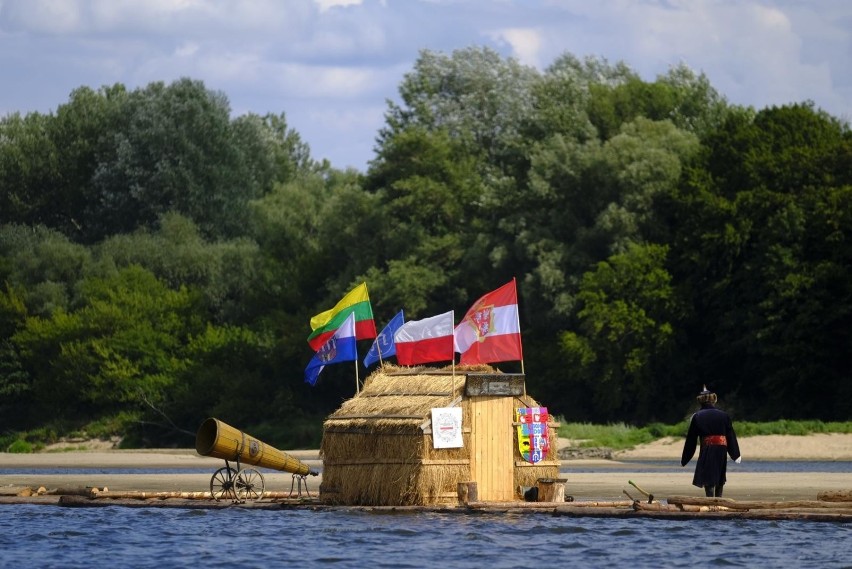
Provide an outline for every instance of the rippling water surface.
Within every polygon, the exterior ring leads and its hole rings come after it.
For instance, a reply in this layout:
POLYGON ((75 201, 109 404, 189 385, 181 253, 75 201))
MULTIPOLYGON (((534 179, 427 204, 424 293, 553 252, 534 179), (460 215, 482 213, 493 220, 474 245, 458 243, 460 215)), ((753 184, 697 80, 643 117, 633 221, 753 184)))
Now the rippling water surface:
POLYGON ((341 511, 253 511, 245 509, 207 510, 108 507, 78 509, 37 505, 0 506, 0 564, 5 567, 231 567, 436 568, 621 567, 754 567, 817 568, 852 567, 852 524, 792 521, 724 520, 672 520, 558 517, 546 514, 376 513, 341 511))

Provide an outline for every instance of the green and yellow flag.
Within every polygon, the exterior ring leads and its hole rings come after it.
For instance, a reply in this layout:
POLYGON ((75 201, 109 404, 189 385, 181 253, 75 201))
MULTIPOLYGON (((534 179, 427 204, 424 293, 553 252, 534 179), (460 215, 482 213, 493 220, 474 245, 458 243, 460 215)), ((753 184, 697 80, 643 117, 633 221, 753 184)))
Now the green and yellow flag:
POLYGON ((308 343, 315 351, 319 350, 343 323, 350 314, 355 314, 355 323, 356 339, 371 339, 377 336, 371 305, 368 294, 366 283, 361 283, 341 299, 332 309, 319 313, 311 318, 310 325, 313 331, 309 336, 308 343))

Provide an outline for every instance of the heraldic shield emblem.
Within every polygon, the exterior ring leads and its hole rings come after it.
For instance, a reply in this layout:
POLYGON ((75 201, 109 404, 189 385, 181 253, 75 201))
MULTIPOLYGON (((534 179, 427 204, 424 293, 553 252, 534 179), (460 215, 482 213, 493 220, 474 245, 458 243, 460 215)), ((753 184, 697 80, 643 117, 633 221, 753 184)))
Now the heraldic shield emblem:
POLYGON ((337 337, 332 337, 321 347, 317 354, 320 360, 324 363, 328 363, 336 357, 337 353, 337 337))
POLYGON ((480 308, 473 314, 471 319, 476 330, 478 341, 483 341, 488 334, 494 331, 493 312, 493 305, 480 308))
POLYGON ((549 417, 546 407, 532 407, 530 408, 517 408, 515 412, 516 422, 518 422, 517 433, 519 450, 525 461, 536 463, 544 459, 549 449, 548 423, 549 417))

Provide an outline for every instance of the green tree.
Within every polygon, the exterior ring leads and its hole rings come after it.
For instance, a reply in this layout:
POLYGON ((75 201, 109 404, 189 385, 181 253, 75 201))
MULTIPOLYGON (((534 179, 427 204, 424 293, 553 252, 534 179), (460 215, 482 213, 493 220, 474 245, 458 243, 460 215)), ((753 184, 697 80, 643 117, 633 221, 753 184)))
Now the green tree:
POLYGON ((399 89, 402 106, 390 101, 386 117, 386 126, 380 130, 378 141, 380 148, 397 133, 416 126, 431 131, 442 130, 462 145, 467 154, 484 154, 488 163, 497 164, 512 157, 517 146, 522 143, 522 128, 533 107, 529 89, 539 76, 534 68, 524 66, 513 59, 504 59, 496 52, 487 48, 469 48, 455 51, 450 56, 427 50, 421 51, 412 71, 405 75, 399 89))
POLYGON ((81 306, 73 311, 57 310, 49 318, 29 317, 24 327, 11 338, 20 350, 24 367, 33 377, 39 411, 54 419, 80 420, 130 407, 155 406, 160 404, 177 376, 187 366, 185 348, 192 336, 203 329, 198 310, 197 295, 187 289, 169 290, 149 272, 137 267, 129 267, 106 279, 89 279, 82 283, 81 306))
POLYGON ((73 91, 67 103, 59 106, 49 122, 51 142, 57 148, 58 176, 49 190, 50 206, 55 212, 55 219, 44 222, 77 242, 90 236, 94 223, 105 213, 99 210, 99 200, 94 191, 93 179, 100 165, 101 156, 110 151, 110 134, 119 128, 120 114, 128 98, 128 93, 122 84, 116 84, 95 91, 87 87, 82 87, 73 91))
POLYGON ((201 82, 182 79, 168 86, 154 82, 144 89, 132 92, 123 106, 119 127, 109 134, 109 151, 101 156, 92 180, 98 196, 100 213, 109 213, 91 221, 99 224, 95 237, 130 231, 138 227, 153 227, 163 213, 174 209, 193 219, 207 235, 232 235, 245 224, 245 203, 259 194, 258 188, 251 184, 234 143, 230 125, 230 107, 224 94, 207 91, 201 82))
POLYGON ((671 420, 673 389, 664 373, 666 361, 673 349, 678 318, 678 303, 671 277, 665 267, 667 248, 659 245, 630 245, 624 253, 614 255, 583 276, 578 296, 581 306, 578 315, 580 323, 578 330, 563 333, 561 340, 563 348, 573 363, 571 381, 585 385, 583 390, 591 393, 597 416, 607 421, 623 420, 637 422, 671 420))
POLYGON ((151 272, 173 289, 188 286, 203 292, 207 307, 214 322, 242 323, 252 317, 245 303, 250 296, 261 265, 261 257, 257 243, 245 237, 211 242, 206 240, 191 220, 177 213, 167 213, 161 218, 158 229, 152 231, 144 230, 112 236, 93 248, 98 266, 96 273, 103 276, 130 265, 139 265, 151 272))
POLYGON ((511 59, 505 60, 491 50, 470 48, 445 55, 424 50, 400 87, 401 104, 390 103, 385 126, 380 132, 379 145, 365 183, 366 190, 379 194, 386 215, 378 237, 382 252, 369 269, 370 278, 417 315, 421 306, 426 313, 463 303, 514 276, 516 271, 506 237, 498 226, 507 207, 507 196, 515 196, 528 160, 524 132, 535 107, 531 91, 539 76, 536 71, 511 59), (393 271, 400 276, 415 267, 430 277, 417 282, 419 286, 404 289, 397 279, 381 278, 393 271))
POLYGON ((31 378, 24 368, 17 348, 10 339, 12 335, 24 326, 27 315, 23 294, 7 283, 5 289, 0 292, 0 433, 21 424, 31 397, 31 378))
POLYGON ((566 326, 576 309, 576 293, 580 277, 588 268, 635 243, 642 243, 654 237, 657 231, 656 201, 679 184, 683 166, 699 149, 695 135, 677 129, 670 121, 656 122, 641 118, 623 126, 621 133, 602 144, 593 139, 582 143, 557 135, 537 145, 533 151, 526 208, 519 205, 503 220, 503 225, 514 227, 516 251, 523 267, 527 267, 526 285, 528 294, 537 299, 535 311, 542 315, 535 320, 550 322, 551 326, 566 326))
POLYGON ((429 312, 446 310, 448 304, 463 303, 467 294, 453 283, 465 283, 470 290, 488 290, 484 282, 491 282, 493 265, 487 254, 487 235, 482 234, 484 220, 479 217, 480 197, 485 192, 478 169, 479 159, 465 153, 463 147, 444 130, 428 131, 413 127, 408 130, 399 132, 385 143, 369 176, 368 184, 375 188, 383 216, 378 231, 370 237, 378 254, 368 272, 371 280, 376 281, 378 290, 401 303, 391 309, 389 316, 404 306, 413 318, 429 312), (418 280, 417 285, 411 286, 413 280, 418 280))
POLYGON ((826 405, 804 395, 809 388, 843 395, 847 367, 845 334, 836 332, 848 323, 850 309, 845 288, 838 285, 848 273, 848 248, 841 246, 849 229, 846 216, 840 213, 848 198, 849 173, 841 166, 849 154, 849 128, 804 104, 752 112, 732 113, 716 133, 710 136, 696 168, 690 169, 687 183, 676 193, 670 217, 678 223, 673 236, 672 268, 690 299, 694 317, 685 330, 695 351, 694 367, 698 376, 727 394, 743 412, 757 418, 844 417, 846 412, 833 403, 841 397, 830 396, 826 405))
POLYGON ((84 246, 72 242, 60 232, 40 226, 9 225, 0 226, 0 257, 3 268, 1 276, 9 283, 20 290, 29 314, 48 316, 56 309, 67 309, 74 300, 76 284, 92 269, 92 252, 84 246))
POLYGON ((53 187, 60 177, 60 165, 59 152, 50 136, 51 116, 37 113, 33 113, 23 117, 17 112, 0 119, 0 223, 49 224, 56 221, 59 213, 54 210, 52 202, 56 197, 53 187))
POLYGON ((633 72, 624 72, 618 81, 596 82, 589 84, 590 94, 588 112, 590 121, 595 125, 601 139, 606 140, 619 133, 621 125, 642 117, 655 121, 671 121, 679 128, 702 136, 714 130, 721 122, 728 111, 726 102, 711 85, 704 74, 697 75, 683 63, 671 68, 667 74, 659 77, 653 82, 646 82, 633 72))

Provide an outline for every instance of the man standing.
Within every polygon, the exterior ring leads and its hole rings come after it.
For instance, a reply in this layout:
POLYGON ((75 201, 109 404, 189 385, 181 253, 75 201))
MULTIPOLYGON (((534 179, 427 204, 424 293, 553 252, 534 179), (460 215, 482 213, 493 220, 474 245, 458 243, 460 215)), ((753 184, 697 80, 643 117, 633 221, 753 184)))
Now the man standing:
POLYGON ((707 497, 721 497, 726 479, 727 455, 740 464, 741 456, 731 419, 727 413, 714 407, 718 397, 705 386, 697 398, 701 407, 691 418, 682 454, 681 464, 685 467, 694 455, 696 444, 700 442, 700 451, 694 474, 693 485, 704 488, 707 497))

